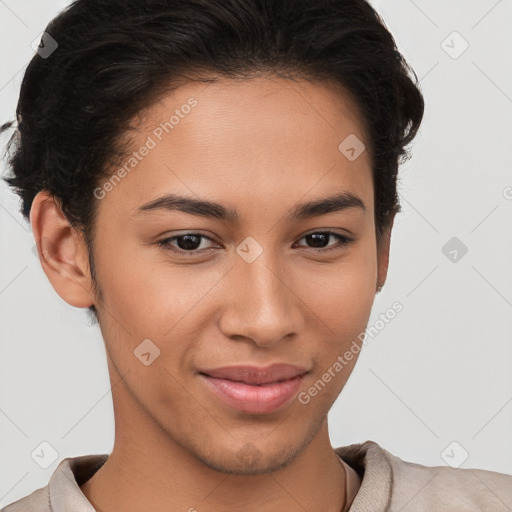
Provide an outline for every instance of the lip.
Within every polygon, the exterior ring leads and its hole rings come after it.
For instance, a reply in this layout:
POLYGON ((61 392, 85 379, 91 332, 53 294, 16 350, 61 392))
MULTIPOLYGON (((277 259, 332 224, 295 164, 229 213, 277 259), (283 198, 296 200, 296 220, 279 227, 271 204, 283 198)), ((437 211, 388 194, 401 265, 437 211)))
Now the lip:
POLYGON ((241 411, 253 414, 267 414, 273 412, 287 403, 294 397, 300 388, 303 379, 308 372, 306 368, 288 364, 277 363, 263 368, 249 365, 200 370, 199 375, 210 391, 225 403, 241 411))

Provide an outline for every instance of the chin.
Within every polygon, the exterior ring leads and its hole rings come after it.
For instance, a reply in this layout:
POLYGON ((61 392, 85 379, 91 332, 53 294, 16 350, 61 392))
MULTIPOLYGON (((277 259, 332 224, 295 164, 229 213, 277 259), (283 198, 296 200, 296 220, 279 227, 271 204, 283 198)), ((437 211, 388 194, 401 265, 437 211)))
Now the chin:
POLYGON ((252 443, 248 443, 236 452, 224 453, 220 457, 208 456, 199 456, 201 462, 208 467, 222 473, 237 475, 252 475, 265 474, 277 471, 287 466, 296 456, 292 453, 282 453, 275 454, 261 453, 252 443))
POLYGON ((239 443, 238 448, 232 438, 230 445, 224 447, 220 446, 215 450, 210 450, 206 453, 195 453, 196 457, 206 466, 222 473, 237 475, 252 475, 265 474, 277 471, 286 467, 301 453, 308 447, 313 436, 295 441, 283 436, 281 445, 274 439, 272 443, 266 442, 260 442, 256 440, 239 443))

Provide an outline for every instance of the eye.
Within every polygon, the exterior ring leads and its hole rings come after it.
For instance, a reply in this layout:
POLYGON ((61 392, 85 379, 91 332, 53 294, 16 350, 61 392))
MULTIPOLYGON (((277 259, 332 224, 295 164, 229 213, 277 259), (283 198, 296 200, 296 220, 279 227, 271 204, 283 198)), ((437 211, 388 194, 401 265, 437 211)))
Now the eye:
POLYGON ((334 232, 328 231, 318 231, 316 232, 310 233, 301 238, 301 240, 305 238, 308 242, 313 244, 312 249, 323 252, 341 248, 347 246, 352 243, 355 239, 334 232), (333 246, 329 247, 328 242, 331 237, 333 237, 339 242, 333 246))
POLYGON ((206 252, 210 249, 204 249, 198 250, 203 240, 214 241, 209 237, 199 233, 186 233, 186 234, 174 236, 160 241, 157 244, 165 249, 181 254, 193 255, 206 252), (171 244, 176 241, 178 247, 171 244))

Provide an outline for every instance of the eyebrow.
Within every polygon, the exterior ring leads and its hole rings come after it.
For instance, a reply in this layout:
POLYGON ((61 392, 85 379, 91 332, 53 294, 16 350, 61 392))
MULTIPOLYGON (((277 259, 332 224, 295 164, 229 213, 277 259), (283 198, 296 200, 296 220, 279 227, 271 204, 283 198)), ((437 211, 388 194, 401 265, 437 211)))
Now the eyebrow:
MULTIPOLYGON (((237 211, 226 207, 218 203, 205 200, 201 200, 174 194, 166 194, 147 203, 138 208, 134 215, 151 212, 168 211, 179 211, 193 215, 217 219, 229 222, 235 223, 239 221, 239 217, 237 211)), ((348 192, 343 192, 338 194, 297 205, 293 214, 294 218, 303 220, 331 213, 345 210, 353 208, 358 208, 365 212, 367 211, 364 203, 360 198, 353 194, 348 192)))

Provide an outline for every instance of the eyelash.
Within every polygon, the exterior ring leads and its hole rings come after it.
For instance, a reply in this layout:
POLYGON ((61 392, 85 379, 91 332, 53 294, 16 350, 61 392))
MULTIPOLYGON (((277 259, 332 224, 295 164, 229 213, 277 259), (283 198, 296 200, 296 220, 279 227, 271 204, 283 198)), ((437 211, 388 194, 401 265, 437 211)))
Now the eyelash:
MULTIPOLYGON (((167 250, 178 254, 182 254, 188 256, 194 256, 207 253, 214 249, 193 250, 187 251, 175 247, 171 245, 171 242, 179 238, 192 235, 198 237, 214 242, 214 240, 208 236, 200 233, 191 232, 164 239, 156 243, 165 250, 167 250)), ((333 236, 338 240, 339 244, 337 247, 319 248, 309 248, 311 251, 319 253, 324 253, 333 250, 344 248, 354 242, 354 239, 331 231, 316 231, 305 234, 300 240, 310 235, 318 234, 329 235, 333 236)))

